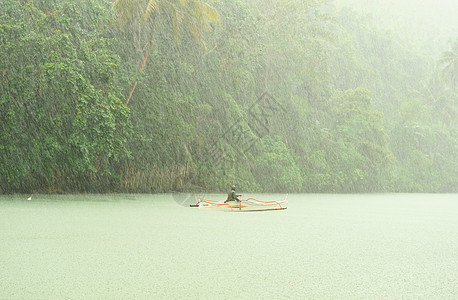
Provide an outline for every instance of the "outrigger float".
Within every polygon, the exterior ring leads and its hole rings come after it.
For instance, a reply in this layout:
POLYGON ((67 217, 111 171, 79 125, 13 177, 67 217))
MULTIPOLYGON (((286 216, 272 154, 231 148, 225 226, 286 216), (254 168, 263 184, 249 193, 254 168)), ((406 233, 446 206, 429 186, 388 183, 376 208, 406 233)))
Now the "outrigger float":
POLYGON ((203 210, 211 210, 218 211, 235 212, 258 211, 281 210, 286 209, 288 204, 287 199, 288 193, 283 201, 261 201, 254 198, 249 198, 245 200, 237 201, 227 201, 229 202, 212 200, 200 198, 198 202, 193 205, 191 203, 190 207, 196 207, 203 210))

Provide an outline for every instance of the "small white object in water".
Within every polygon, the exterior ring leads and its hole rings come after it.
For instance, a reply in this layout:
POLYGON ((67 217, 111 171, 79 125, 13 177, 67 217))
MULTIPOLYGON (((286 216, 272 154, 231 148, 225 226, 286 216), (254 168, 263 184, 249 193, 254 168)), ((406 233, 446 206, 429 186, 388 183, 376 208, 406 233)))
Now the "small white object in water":
POLYGON ((29 200, 29 201, 33 199, 32 198, 33 194, 31 196, 26 199, 29 200))

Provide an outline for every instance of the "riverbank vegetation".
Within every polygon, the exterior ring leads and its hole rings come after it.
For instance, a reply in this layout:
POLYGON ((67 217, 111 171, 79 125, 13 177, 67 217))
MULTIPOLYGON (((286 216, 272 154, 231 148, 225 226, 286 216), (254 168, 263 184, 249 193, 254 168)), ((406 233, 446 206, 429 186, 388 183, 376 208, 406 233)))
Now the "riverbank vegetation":
POLYGON ((125 192, 224 191, 235 182, 240 190, 267 192, 458 192, 458 36, 449 36, 439 41, 425 31, 407 36, 378 24, 369 14, 324 0, 260 1, 229 1, 173 0, 151 1, 125 0, 39 0, 31 1, 3 0, 0 6, 0 192, 125 192))

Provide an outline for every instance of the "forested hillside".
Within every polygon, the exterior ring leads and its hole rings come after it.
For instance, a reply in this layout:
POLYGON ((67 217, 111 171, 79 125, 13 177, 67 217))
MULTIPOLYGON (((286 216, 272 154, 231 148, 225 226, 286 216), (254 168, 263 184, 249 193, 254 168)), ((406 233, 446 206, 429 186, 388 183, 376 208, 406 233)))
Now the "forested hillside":
POLYGON ((324 0, 234 0, 230 1, 176 0, 147 1, 137 0, 38 0, 32 1, 2 0, 0 4, 0 192, 122 192, 225 191, 234 183, 243 191, 280 192, 458 192, 458 36, 453 34, 439 43, 420 31, 407 37, 375 20, 373 15, 351 7, 324 0))

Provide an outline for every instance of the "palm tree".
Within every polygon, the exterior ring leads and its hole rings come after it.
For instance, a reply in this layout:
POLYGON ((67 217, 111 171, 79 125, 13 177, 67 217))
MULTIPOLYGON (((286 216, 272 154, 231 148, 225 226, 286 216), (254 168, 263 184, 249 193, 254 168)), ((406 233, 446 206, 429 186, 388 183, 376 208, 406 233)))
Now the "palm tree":
POLYGON ((445 120, 448 115, 448 111, 451 104, 454 93, 458 84, 458 39, 452 47, 452 49, 443 53, 439 62, 440 64, 444 66, 441 72, 442 77, 449 85, 450 83, 449 97, 445 108, 444 113, 443 123, 445 124, 445 120))
MULTIPOLYGON (((154 30, 153 26, 155 17, 166 18, 172 26, 174 42, 178 45, 180 44, 183 32, 188 33, 196 43, 205 44, 203 40, 203 33, 208 32, 212 30, 211 24, 216 23, 220 20, 220 16, 215 8, 206 2, 201 0, 114 0, 114 8, 119 17, 118 21, 121 26, 124 26, 130 22, 136 23, 137 47, 143 54, 143 58, 139 65, 138 70, 143 71, 145 67, 150 53, 154 30), (149 31, 146 46, 141 47, 141 33, 142 27, 149 31)), ((125 105, 127 106, 139 81, 135 81, 132 86, 128 95, 125 101, 125 105)))

